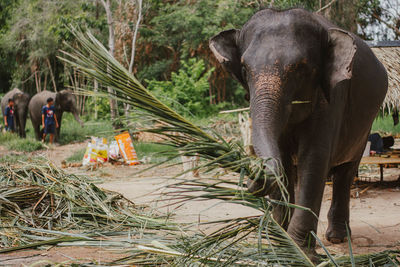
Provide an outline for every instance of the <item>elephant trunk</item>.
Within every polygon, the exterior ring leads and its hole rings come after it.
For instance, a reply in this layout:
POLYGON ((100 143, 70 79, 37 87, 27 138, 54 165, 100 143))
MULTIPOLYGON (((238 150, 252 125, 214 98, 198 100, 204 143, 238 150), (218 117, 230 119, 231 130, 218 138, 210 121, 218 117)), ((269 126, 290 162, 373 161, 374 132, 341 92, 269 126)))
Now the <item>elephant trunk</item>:
MULTIPOLYGON (((252 137, 254 149, 257 156, 266 160, 265 172, 272 176, 282 174, 281 155, 279 147, 279 140, 285 121, 282 99, 281 79, 277 74, 270 74, 260 75, 256 81, 250 105, 251 109, 252 125, 252 137)), ((248 190, 255 195, 260 196, 265 196, 271 189, 271 185, 274 179, 261 179, 257 180, 249 180, 248 185, 248 190)))
POLYGON ((81 120, 79 116, 79 113, 77 109, 76 109, 72 112, 75 119, 79 124, 80 122, 81 127, 85 126, 84 125, 84 124, 81 120))
POLYGON ((20 137, 25 138, 26 138, 25 125, 26 127, 26 119, 27 115, 24 111, 22 114, 20 112, 19 117, 19 131, 20 137))

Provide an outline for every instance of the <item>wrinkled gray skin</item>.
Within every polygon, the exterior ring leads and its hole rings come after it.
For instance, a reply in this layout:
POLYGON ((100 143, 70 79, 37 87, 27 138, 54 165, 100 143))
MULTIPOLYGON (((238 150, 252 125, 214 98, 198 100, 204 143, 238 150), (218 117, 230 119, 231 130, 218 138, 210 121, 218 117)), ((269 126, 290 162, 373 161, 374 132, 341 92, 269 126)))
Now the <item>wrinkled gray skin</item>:
POLYGON ((3 116, 2 121, 4 121, 4 113, 6 108, 8 104, 8 99, 13 99, 14 103, 14 115, 16 131, 20 137, 24 138, 26 137, 26 133, 25 129, 28 112, 28 105, 30 100, 30 96, 17 88, 14 89, 5 94, 1 101, 1 105, 2 111, 3 116))
MULTIPOLYGON (((252 139, 256 155, 264 159, 273 158, 280 163, 268 162, 266 169, 282 173, 281 163, 288 180, 287 188, 290 194, 290 201, 311 209, 315 214, 319 215, 326 177, 333 176, 333 193, 331 207, 328 215, 329 225, 325 236, 332 242, 343 242, 346 237, 346 226, 349 222, 349 208, 350 188, 358 168, 371 126, 387 91, 387 77, 386 70, 366 44, 353 34, 339 28, 320 16, 301 9, 293 9, 282 11, 267 9, 258 12, 239 30, 230 30, 222 32, 210 40, 210 47, 218 60, 227 71, 242 84, 249 94, 253 133, 252 139), (293 101, 308 101, 309 103, 294 104, 293 101)), ((274 217, 286 228, 293 239, 304 248, 310 245, 312 252, 316 241, 310 236, 311 231, 317 232, 318 220, 311 212, 299 209, 292 210, 290 220, 282 208, 276 207, 274 217)), ((248 181, 248 190, 259 197, 269 194, 274 197, 279 197, 278 192, 268 192, 271 181, 259 181, 248 181)))
POLYGON ((55 113, 60 127, 56 129, 55 141, 58 142, 59 139, 62 120, 62 116, 64 112, 71 112, 73 115, 76 121, 78 121, 83 128, 83 123, 80 119, 75 96, 71 90, 63 90, 57 93, 45 90, 33 96, 29 104, 29 110, 30 116, 35 133, 36 139, 41 140, 43 135, 42 122, 42 107, 47 104, 47 100, 50 96, 54 99, 55 113))

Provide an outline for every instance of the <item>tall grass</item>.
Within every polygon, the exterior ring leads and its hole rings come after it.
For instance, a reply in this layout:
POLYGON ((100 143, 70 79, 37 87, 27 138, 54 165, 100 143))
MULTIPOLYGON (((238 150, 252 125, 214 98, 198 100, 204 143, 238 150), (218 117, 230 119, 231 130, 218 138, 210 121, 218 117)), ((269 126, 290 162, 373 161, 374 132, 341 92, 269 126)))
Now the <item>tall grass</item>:
POLYGON ((31 152, 38 150, 43 149, 43 144, 39 141, 36 140, 31 137, 30 136, 24 139, 20 138, 17 134, 10 133, 9 132, 1 134, 0 135, 0 145, 4 145, 7 149, 16 151, 31 152))
POLYGON ((70 156, 67 159, 66 157, 66 162, 81 162, 84 156, 86 149, 87 148, 83 148, 81 149, 80 149, 76 151, 70 156))
POLYGON ((112 125, 110 121, 89 121, 85 122, 84 127, 81 127, 79 123, 74 120, 73 116, 69 113, 65 113, 63 116, 59 142, 63 145, 68 144, 74 142, 81 142, 87 140, 90 136, 103 137, 109 137, 113 136, 113 130, 112 125))

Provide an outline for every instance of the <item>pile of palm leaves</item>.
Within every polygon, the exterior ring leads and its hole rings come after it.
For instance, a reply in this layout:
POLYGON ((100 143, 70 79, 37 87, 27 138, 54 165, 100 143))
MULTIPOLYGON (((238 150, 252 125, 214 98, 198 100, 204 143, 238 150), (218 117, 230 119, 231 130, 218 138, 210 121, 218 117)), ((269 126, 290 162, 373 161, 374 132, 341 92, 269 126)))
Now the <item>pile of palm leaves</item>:
POLYGON ((0 165, 0 248, 11 248, 17 246, 32 245, 32 242, 48 240, 58 231, 66 231, 83 234, 93 231, 94 229, 99 232, 118 231, 129 229, 133 232, 146 226, 147 229, 157 229, 161 227, 167 229, 174 228, 166 223, 164 218, 151 214, 143 207, 138 207, 118 193, 99 189, 90 178, 67 173, 48 162, 43 160, 28 163, 6 164, 0 165))
MULTIPOLYGON (((90 33, 84 34, 76 30, 72 30, 80 45, 79 49, 71 48, 71 52, 64 52, 64 61, 80 71, 91 79, 96 79, 100 84, 113 88, 114 93, 109 94, 104 89, 102 95, 114 98, 141 110, 154 119, 162 123, 160 127, 147 131, 163 135, 168 145, 174 147, 183 155, 188 156, 197 155, 201 157, 204 163, 200 168, 207 170, 213 170, 217 168, 224 168, 241 174, 238 182, 233 183, 227 180, 219 179, 212 183, 198 180, 188 182, 184 181, 176 185, 175 201, 183 201, 189 199, 217 199, 247 206, 263 212, 264 215, 217 222, 222 227, 211 234, 206 235, 201 233, 190 235, 182 234, 179 239, 165 239, 145 245, 141 244, 134 247, 131 252, 132 256, 115 263, 150 264, 179 264, 186 265, 191 264, 230 265, 309 266, 314 266, 310 260, 282 228, 274 220, 271 215, 272 204, 277 204, 289 206, 286 196, 285 181, 284 177, 277 174, 267 175, 265 171, 267 159, 258 159, 247 155, 241 145, 233 141, 227 142, 217 134, 197 127, 162 103, 141 85, 141 83, 107 52, 103 45, 90 33), (244 177, 251 179, 262 179, 270 181, 271 187, 280 190, 282 197, 281 201, 275 201, 257 198, 246 193, 242 188, 244 177), (198 192, 197 196, 193 197, 192 192, 198 192)), ((395 265, 399 252, 385 252, 380 254, 355 257, 346 257, 341 259, 341 264, 353 266, 358 265, 391 264, 395 265)), ((335 259, 327 252, 328 260, 322 264, 329 265, 338 265, 335 259)))

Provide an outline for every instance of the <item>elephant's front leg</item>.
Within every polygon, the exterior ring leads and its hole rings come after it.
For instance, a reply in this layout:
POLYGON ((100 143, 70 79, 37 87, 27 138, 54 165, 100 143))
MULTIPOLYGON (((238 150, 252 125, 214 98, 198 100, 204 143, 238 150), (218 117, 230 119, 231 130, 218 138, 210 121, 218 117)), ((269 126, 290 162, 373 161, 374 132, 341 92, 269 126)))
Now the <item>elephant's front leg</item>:
POLYGON ((298 208, 294 210, 294 213, 289 225, 288 232, 293 239, 303 248, 308 248, 313 252, 315 245, 315 240, 312 236, 311 231, 317 233, 318 219, 324 190, 325 182, 328 172, 329 160, 330 154, 328 150, 320 148, 320 151, 310 151, 312 147, 308 147, 308 151, 304 150, 303 156, 300 154, 298 158, 298 176, 299 180, 296 195, 296 204, 303 207, 310 209, 311 211, 298 208))
POLYGON ((332 201, 330 209, 328 214, 328 218, 329 226, 326 233, 326 239, 333 243, 337 243, 344 242, 347 236, 346 223, 349 228, 349 211, 350 193, 351 185, 357 172, 360 160, 357 161, 346 163, 337 167, 333 171, 333 184, 332 201))

